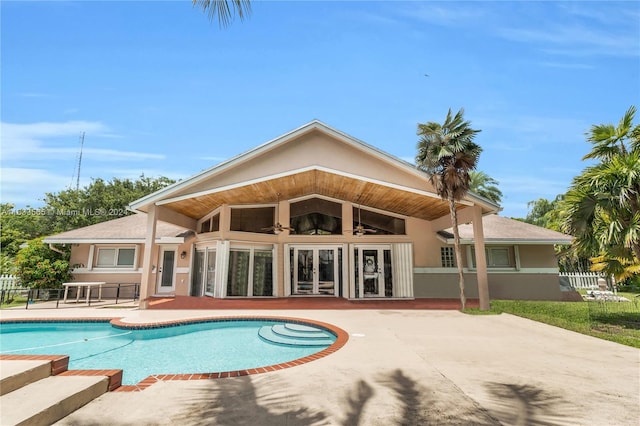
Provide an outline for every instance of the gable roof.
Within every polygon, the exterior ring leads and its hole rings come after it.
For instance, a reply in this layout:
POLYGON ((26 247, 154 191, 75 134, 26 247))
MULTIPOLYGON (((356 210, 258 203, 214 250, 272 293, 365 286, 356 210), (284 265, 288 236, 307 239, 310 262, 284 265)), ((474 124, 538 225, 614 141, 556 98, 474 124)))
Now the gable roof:
MULTIPOLYGON (((545 244, 570 244, 572 240, 571 236, 555 231, 520 221, 500 216, 494 214, 483 216, 483 227, 484 239, 486 244, 508 243, 545 244)), ((460 239, 463 244, 472 244, 474 237, 472 224, 461 224, 459 228, 460 239)), ((437 232, 438 235, 448 243, 453 243, 453 234, 452 228, 437 232)))
MULTIPOLYGON (((97 244, 104 243, 144 243, 146 237, 147 215, 142 213, 126 216, 108 221, 68 231, 44 238, 44 243, 93 243, 97 244)), ((156 223, 156 243, 181 243, 193 233, 186 228, 160 221, 156 223)))
MULTIPOLYGON (((412 164, 385 152, 319 121, 315 120, 294 130, 188 178, 133 202, 129 208, 138 211, 147 211, 150 204, 161 205, 198 220, 207 209, 225 203, 270 203, 276 201, 275 193, 280 192, 285 200, 315 193, 409 216, 416 212, 426 219, 433 219, 448 213, 448 205, 430 188, 427 175, 412 164), (420 183, 416 188, 395 184, 386 179, 379 166, 373 170, 382 177, 363 176, 351 173, 347 170, 339 170, 323 164, 316 158, 306 159, 306 164, 298 167, 294 164, 284 164, 279 171, 261 171, 250 178, 211 185, 212 179, 219 179, 235 170, 239 170, 271 152, 292 142, 315 133, 321 134, 379 162, 420 183), (390 189, 399 191, 407 202, 389 204, 386 194, 390 189)), ((500 207, 471 193, 466 200, 461 200, 460 205, 480 204, 485 212, 496 212, 500 207)), ((361 157, 353 157, 351 161, 358 162, 361 157)))

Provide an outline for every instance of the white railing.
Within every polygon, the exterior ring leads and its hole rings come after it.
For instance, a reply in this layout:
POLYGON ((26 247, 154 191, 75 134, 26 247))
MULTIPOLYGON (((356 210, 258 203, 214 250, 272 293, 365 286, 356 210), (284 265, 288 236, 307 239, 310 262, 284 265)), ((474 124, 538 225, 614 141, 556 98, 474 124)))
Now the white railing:
POLYGON ((598 289, 598 279, 602 277, 596 272, 566 272, 560 273, 560 277, 566 277, 573 288, 578 289, 598 289))
POLYGON ((23 287, 20 282, 19 278, 17 276, 9 275, 0 275, 0 290, 5 290, 22 289, 23 287))

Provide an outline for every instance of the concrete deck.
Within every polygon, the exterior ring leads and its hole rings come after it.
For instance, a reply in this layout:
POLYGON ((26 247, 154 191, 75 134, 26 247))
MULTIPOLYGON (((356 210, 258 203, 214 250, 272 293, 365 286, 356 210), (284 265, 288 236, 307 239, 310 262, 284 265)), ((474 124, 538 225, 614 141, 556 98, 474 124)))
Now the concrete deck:
POLYGON ((497 316, 470 316, 454 311, 377 309, 337 310, 156 310, 114 309, 66 309, 42 311, 1 311, 1 318, 58 317, 123 317, 126 322, 150 322, 220 315, 263 315, 308 318, 331 323, 347 331, 351 338, 341 350, 316 361, 271 373, 212 380, 159 382, 140 392, 112 392, 105 394, 57 423, 61 425, 241 425, 428 425, 498 425, 636 425, 640 414, 638 400, 640 393, 640 350, 504 314, 497 316))

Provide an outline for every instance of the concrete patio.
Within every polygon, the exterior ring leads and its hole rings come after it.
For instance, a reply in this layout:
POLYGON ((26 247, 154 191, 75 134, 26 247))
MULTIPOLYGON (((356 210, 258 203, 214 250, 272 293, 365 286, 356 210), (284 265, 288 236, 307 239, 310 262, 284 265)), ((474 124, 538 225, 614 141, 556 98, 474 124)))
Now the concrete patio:
POLYGON ((79 308, 47 311, 2 310, 1 318, 56 317, 123 317, 128 322, 144 322, 221 315, 263 315, 308 318, 331 323, 347 331, 351 337, 342 349, 326 357, 300 366, 263 374, 212 380, 159 382, 140 392, 108 392, 57 423, 61 425, 351 425, 467 425, 471 424, 486 425, 636 425, 640 414, 638 400, 640 393, 640 351, 635 349, 505 314, 494 316, 469 316, 456 311, 383 309, 333 310, 152 310, 79 308))

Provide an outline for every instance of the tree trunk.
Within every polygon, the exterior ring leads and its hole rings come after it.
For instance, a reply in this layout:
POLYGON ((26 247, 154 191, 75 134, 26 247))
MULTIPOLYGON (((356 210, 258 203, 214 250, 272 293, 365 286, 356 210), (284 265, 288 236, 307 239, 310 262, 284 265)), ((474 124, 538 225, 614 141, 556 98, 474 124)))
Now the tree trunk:
POLYGON ((448 201, 449 201, 450 214, 452 223, 454 238, 454 245, 456 257, 456 262, 458 270, 459 276, 459 285, 460 293, 461 309, 464 310, 466 306, 465 286, 462 262, 462 256, 460 244, 459 230, 458 227, 457 210, 455 204, 455 200, 450 196, 448 201))

